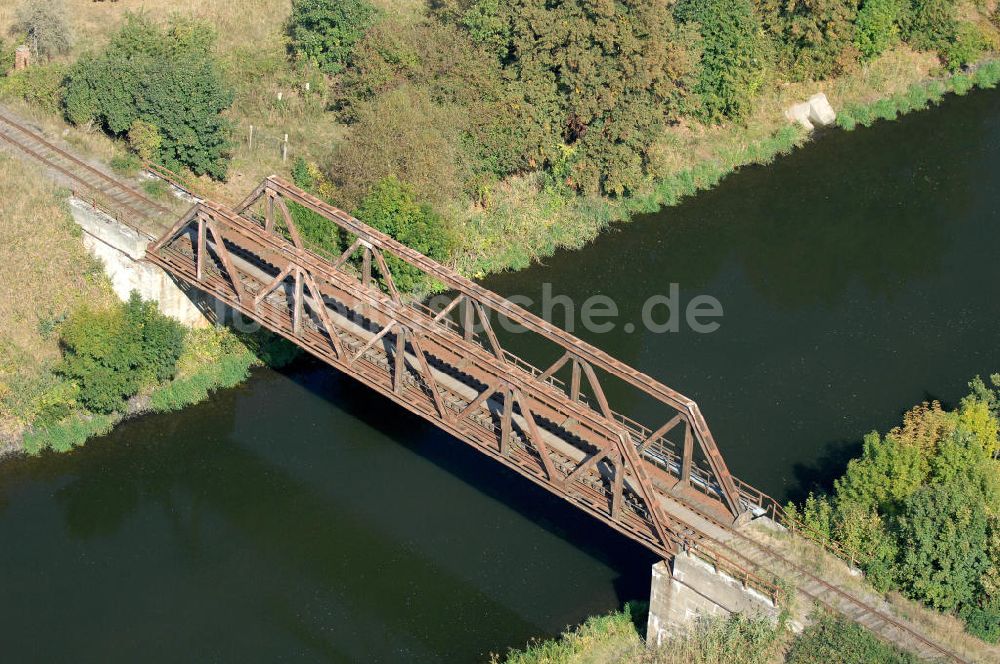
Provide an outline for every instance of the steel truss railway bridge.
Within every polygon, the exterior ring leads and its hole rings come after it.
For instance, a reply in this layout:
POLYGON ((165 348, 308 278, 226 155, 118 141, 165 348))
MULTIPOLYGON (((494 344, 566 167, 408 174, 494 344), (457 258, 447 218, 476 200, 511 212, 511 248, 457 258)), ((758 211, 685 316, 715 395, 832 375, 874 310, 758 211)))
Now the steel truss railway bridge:
MULTIPOLYGON (((147 247, 146 258, 189 287, 208 294, 439 427, 668 560, 683 551, 777 603, 783 600, 775 579, 791 582, 800 596, 872 629, 881 637, 926 658, 964 663, 962 656, 928 638, 915 624, 895 616, 879 597, 822 577, 774 546, 748 535, 740 524, 762 515, 808 536, 775 502, 730 473, 699 407, 688 398, 282 180, 268 177, 241 205, 227 207, 185 193, 198 201, 171 229, 147 247), (298 208, 325 217, 346 248, 340 255, 326 255, 306 245, 291 213, 298 208), (414 271, 453 295, 448 305, 436 311, 398 291, 392 271, 414 271), (534 366, 503 346, 492 322, 502 316, 534 336, 530 348, 547 347, 548 356, 534 366)), ((39 163, 96 209, 145 236, 168 227, 171 211, 127 183, 87 163, 0 108, 0 144, 39 163)), ((179 178, 150 164, 153 174, 182 189, 179 178)), ((833 553, 854 563, 854 554, 837 549, 833 553)))
MULTIPOLYGON (((929 659, 966 660, 921 634, 919 628, 892 615, 885 603, 824 579, 784 553, 740 531, 743 523, 762 516, 796 529, 775 501, 732 475, 696 402, 279 178, 265 180, 246 200, 232 208, 202 199, 147 250, 146 257, 186 285, 211 296, 466 443, 668 560, 683 551, 778 604, 784 599, 777 580, 791 581, 800 595, 872 629, 886 639, 929 659), (493 325, 501 316, 533 336, 531 348, 547 347, 550 358, 540 368, 505 348, 493 325), (333 256, 308 245, 294 220, 297 209, 322 216, 346 249, 333 256), (393 271, 407 270, 450 294, 449 304, 436 310, 398 290, 393 271), (642 422, 621 413, 642 411, 642 422)), ((854 562, 847 551, 832 552, 854 562)))

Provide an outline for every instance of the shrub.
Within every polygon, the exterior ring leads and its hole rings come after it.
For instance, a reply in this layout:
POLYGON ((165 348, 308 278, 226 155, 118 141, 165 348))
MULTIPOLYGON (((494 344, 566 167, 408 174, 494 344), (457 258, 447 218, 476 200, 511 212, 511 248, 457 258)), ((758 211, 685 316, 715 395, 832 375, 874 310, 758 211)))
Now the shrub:
MULTIPOLYGON (((414 189, 393 177, 389 177, 377 184, 364 199, 354 214, 362 221, 427 256, 441 262, 449 259, 454 243, 452 233, 440 215, 436 214, 429 206, 418 202, 414 189)), ((398 290, 406 292, 412 291, 421 286, 427 285, 421 272, 417 269, 390 255, 386 255, 386 261, 398 290)))
POLYGON ((147 161, 153 160, 158 156, 163 140, 158 128, 151 123, 142 119, 136 119, 129 128, 127 137, 129 146, 138 156, 147 161))
POLYGON ((225 176, 228 159, 230 125, 222 115, 232 102, 232 93, 224 84, 220 71, 211 54, 215 34, 206 23, 175 18, 164 30, 140 16, 130 15, 101 54, 85 56, 71 71, 66 86, 66 111, 68 119, 75 124, 96 122, 114 136, 125 136, 139 120, 146 124, 143 132, 147 147, 152 147, 151 128, 155 128, 160 138, 155 157, 167 167, 177 170, 183 165, 197 174, 208 174, 220 180, 225 176))
POLYGON ((764 24, 777 40, 779 52, 790 68, 792 77, 798 79, 822 79, 839 74, 854 62, 857 53, 853 43, 854 25, 860 0, 797 0, 791 3, 780 0, 757 0, 764 24))
POLYGON ((917 49, 926 50, 938 50, 943 48, 949 41, 953 40, 957 30, 957 0, 910 0, 908 11, 903 14, 902 26, 904 39, 917 49))
POLYGON ((764 62, 764 49, 761 23, 750 0, 681 0, 674 7, 674 16, 682 23, 696 22, 702 38, 701 70, 695 91, 699 97, 698 116, 707 121, 716 122, 725 119, 739 119, 745 116, 762 81, 764 62))
POLYGON ((183 345, 184 329, 177 322, 159 314, 154 303, 143 301, 134 293, 128 302, 108 310, 80 309, 72 314, 61 329, 61 342, 65 354, 57 372, 79 385, 79 402, 91 411, 106 414, 120 410, 126 400, 138 392, 143 385, 172 378, 183 345))
POLYGON ((987 47, 981 31, 976 24, 964 21, 957 24, 953 37, 944 44, 941 49, 941 54, 948 69, 954 72, 969 64, 975 62, 987 47))
POLYGON ((596 3, 579 0, 553 3, 542 0, 516 0, 508 3, 480 0, 471 7, 477 20, 468 22, 481 45, 495 52, 517 94, 516 104, 525 109, 524 121, 532 126, 531 158, 538 165, 553 166, 565 157, 564 145, 572 148, 573 157, 563 184, 578 191, 622 195, 640 188, 647 174, 650 146, 660 128, 684 110, 697 67, 696 34, 689 28, 677 30, 667 4, 658 0, 632 0, 628 2, 596 3))
POLYGON ((16 21, 12 27, 13 32, 24 34, 27 43, 35 55, 47 58, 68 53, 71 47, 72 37, 67 18, 67 11, 63 0, 27 0, 18 8, 16 21))
POLYGON ((68 70, 65 65, 53 62, 45 65, 37 65, 21 70, 12 72, 5 77, 0 77, 0 90, 4 95, 23 100, 47 112, 55 114, 59 113, 62 107, 63 99, 63 84, 68 70))
POLYGON ((851 621, 824 613, 814 616, 813 622, 794 640, 785 660, 786 664, 827 664, 834 661, 840 664, 914 664, 918 661, 915 657, 881 641, 868 630, 851 621))
POLYGON ((456 107, 436 104, 426 91, 410 86, 405 86, 357 107, 357 119, 349 136, 333 156, 327 172, 336 189, 337 202, 347 209, 355 208, 375 184, 388 177, 395 177, 410 184, 432 204, 441 208, 461 197, 468 168, 460 143, 461 114, 456 107))
POLYGON ((901 9, 900 0, 866 0, 858 13, 855 29, 854 42, 863 59, 870 60, 878 56, 895 43, 899 38, 899 27, 898 22, 901 9))
POLYGON ((366 29, 373 23, 376 13, 374 7, 365 0, 292 0, 292 12, 287 25, 287 32, 291 41, 291 48, 298 57, 313 62, 328 74, 335 74, 342 70, 348 61, 355 43, 363 36, 366 29))

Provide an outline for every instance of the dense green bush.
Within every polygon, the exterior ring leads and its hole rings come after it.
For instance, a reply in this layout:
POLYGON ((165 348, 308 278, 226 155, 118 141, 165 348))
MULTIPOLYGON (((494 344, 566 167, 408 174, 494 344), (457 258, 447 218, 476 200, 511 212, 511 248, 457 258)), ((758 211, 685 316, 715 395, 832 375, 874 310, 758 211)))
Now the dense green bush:
POLYGON ((761 24, 751 0, 680 0, 674 7, 674 16, 682 23, 696 23, 702 38, 701 47, 701 70, 695 91, 699 96, 698 116, 710 123, 728 118, 737 119, 745 116, 762 81, 765 53, 761 24))
POLYGON ((786 664, 893 664, 914 664, 918 661, 915 657, 881 641, 869 631, 855 623, 839 617, 834 617, 827 614, 819 614, 814 621, 794 640, 785 660, 786 664))
POLYGON ((0 77, 0 94, 25 101, 47 112, 55 114, 59 113, 62 107, 63 99, 63 85, 68 69, 63 63, 52 62, 44 65, 37 65, 24 69, 12 72, 4 77, 0 77))
POLYGON ((314 63, 329 74, 336 74, 347 64, 354 46, 374 20, 376 12, 373 6, 365 0, 292 0, 292 11, 287 26, 293 52, 300 58, 314 63))
POLYGON ((145 385, 172 378, 183 346, 184 328, 174 320, 158 314, 155 303, 143 301, 134 293, 128 302, 108 310, 81 309, 73 313, 61 328, 61 342, 65 354, 57 372, 79 385, 79 402, 89 410, 99 413, 110 413, 120 410, 127 399, 134 395, 145 385))
POLYGON ((875 58, 897 42, 899 38, 899 20, 902 7, 901 0, 865 0, 858 13, 855 30, 854 43, 864 60, 869 60, 875 58))
POLYGON ((821 79, 838 75, 853 64, 857 56, 853 41, 859 0, 756 0, 764 24, 776 39, 780 55, 789 67, 793 79, 821 79))
POLYGON ((170 168, 188 167, 197 174, 208 174, 221 180, 225 176, 228 160, 230 126, 222 114, 231 104, 233 98, 211 53, 215 35, 208 24, 176 18, 164 29, 139 16, 129 15, 104 52, 83 57, 69 73, 65 101, 67 117, 75 124, 96 123, 113 135, 126 136, 139 120, 158 130, 159 140, 145 144, 155 149, 157 159, 170 168))
POLYGON ((577 191, 621 195, 639 188, 647 174, 648 150, 660 127, 684 110, 697 68, 696 35, 690 29, 677 30, 667 4, 656 0, 633 0, 597 3, 575 0, 553 3, 542 0, 515 0, 509 3, 481 0, 472 6, 467 23, 479 44, 493 52, 503 66, 519 98, 512 103, 524 108, 524 121, 533 127, 534 143, 525 159, 537 166, 553 167, 563 184, 577 191))
MULTIPOLYGON (((418 202, 414 189, 393 177, 389 177, 377 184, 363 200, 354 214, 362 221, 427 256, 441 262, 447 261, 454 245, 452 232, 443 219, 427 205, 418 202)), ((390 255, 386 255, 386 262, 399 291, 412 291, 427 284, 419 270, 390 255)))
MULTIPOLYGON (((309 248, 329 257, 335 257, 347 248, 340 228, 321 215, 295 203, 289 203, 289 212, 304 242, 309 248)), ((323 194, 318 190, 320 178, 324 177, 317 167, 299 157, 293 165, 292 176, 294 184, 305 191, 323 198, 323 194)))
POLYGON ((973 63, 980 58, 986 47, 986 42, 979 27, 974 23, 963 21, 957 24, 953 37, 942 45, 940 52, 948 69, 953 72, 973 63))
POLYGON ((917 49, 928 50, 940 50, 953 40, 958 27, 957 10, 957 0, 909 0, 909 6, 902 16, 902 30, 904 38, 917 49))

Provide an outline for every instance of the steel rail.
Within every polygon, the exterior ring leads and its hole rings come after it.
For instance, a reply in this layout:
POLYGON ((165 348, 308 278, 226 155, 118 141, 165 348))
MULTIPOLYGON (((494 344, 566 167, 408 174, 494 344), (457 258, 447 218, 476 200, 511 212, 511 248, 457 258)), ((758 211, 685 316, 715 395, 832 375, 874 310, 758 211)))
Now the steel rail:
MULTIPOLYGON (((740 539, 745 545, 755 548, 779 564, 785 565, 801 575, 846 599, 865 612, 907 634, 938 654, 959 664, 971 664, 957 654, 932 641, 886 613, 843 589, 828 582, 772 547, 749 537, 730 524, 723 523, 696 505, 671 494, 663 494, 668 498, 686 507, 725 531, 740 539)), ((744 552, 739 551, 729 543, 712 538, 713 542, 743 560, 755 569, 767 569, 764 565, 752 559, 744 552)), ((796 589, 833 612, 849 616, 853 621, 863 625, 859 620, 853 618, 824 598, 800 587, 796 589)))
MULTIPOLYGON (((136 189, 106 174, 52 143, 40 135, 0 112, 0 122, 8 125, 71 164, 93 175, 113 188, 153 208, 159 213, 171 214, 171 209, 155 201, 136 189)), ((108 196, 108 192, 86 180, 78 173, 73 173, 50 158, 44 156, 7 133, 0 131, 2 137, 34 158, 39 160, 89 189, 108 196)), ((122 206, 128 208, 139 217, 148 218, 148 214, 128 203, 121 203, 122 206)))

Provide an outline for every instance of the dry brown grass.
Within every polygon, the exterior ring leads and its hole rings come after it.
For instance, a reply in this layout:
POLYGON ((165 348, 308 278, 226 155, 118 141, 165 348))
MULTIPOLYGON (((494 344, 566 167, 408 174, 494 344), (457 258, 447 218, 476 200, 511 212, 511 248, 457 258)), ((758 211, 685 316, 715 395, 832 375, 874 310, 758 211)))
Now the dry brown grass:
MULTIPOLYGON (((112 302, 114 296, 99 264, 87 254, 80 239, 80 231, 71 218, 65 202, 65 196, 40 168, 0 153, 0 217, 4 238, 0 245, 0 338, 0 392, 10 389, 9 384, 19 378, 31 378, 45 371, 60 356, 55 335, 45 334, 45 328, 83 302, 103 304, 112 302)), ((0 417, 0 441, 22 425, 13 417, 0 417)))

